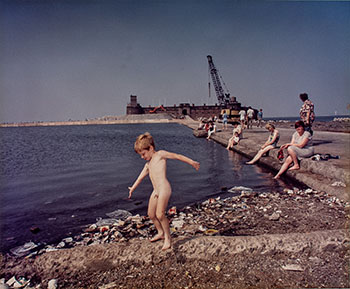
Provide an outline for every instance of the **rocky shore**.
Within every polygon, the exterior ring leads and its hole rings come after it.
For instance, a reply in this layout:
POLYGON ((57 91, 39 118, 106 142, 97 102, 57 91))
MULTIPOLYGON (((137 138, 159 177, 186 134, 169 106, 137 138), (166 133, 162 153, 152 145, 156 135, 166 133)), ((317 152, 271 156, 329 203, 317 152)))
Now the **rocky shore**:
MULTIPOLYGON (((155 233, 154 227, 146 216, 132 215, 124 211, 117 211, 87 227, 77 236, 64 238, 57 244, 42 245, 31 243, 13 249, 12 254, 0 255, 0 288, 137 288, 308 288, 350 288, 349 269, 349 211, 350 205, 346 198, 338 198, 334 196, 344 196, 346 188, 334 186, 332 194, 326 190, 309 189, 303 190, 295 189, 282 192, 253 192, 249 188, 239 187, 231 188, 232 197, 225 199, 216 198, 184 208, 171 208, 168 212, 173 240, 172 250, 160 251, 162 243, 151 243, 147 240, 155 233)), ((314 131, 350 132, 348 121, 335 121, 326 123, 314 124, 314 131)), ((341 154, 341 159, 315 164, 313 170, 319 169, 322 165, 328 167, 328 178, 333 167, 337 170, 348 168, 346 152, 332 150, 331 153, 341 154)), ((253 138, 263 134, 247 131, 244 150, 259 139, 253 138)), ((300 174, 310 179, 315 179, 315 172, 308 172, 310 166, 305 162, 300 174)), ((334 149, 336 143, 333 139, 331 148, 318 134, 319 149, 328 148, 334 149)), ((294 122, 277 122, 275 127, 288 129, 293 128, 294 122)), ((227 135, 219 136, 219 141, 225 143, 227 135)), ((318 182, 322 183, 326 177, 321 177, 318 182)), ((193 121, 192 128, 196 127, 197 123, 193 121)), ((185 120, 177 120, 181 123, 185 120)))
POLYGON ((149 243, 148 238, 154 234, 154 228, 146 216, 132 216, 124 211, 116 211, 112 218, 99 220, 85 229, 80 235, 62 240, 59 244, 51 245, 27 251, 26 256, 18 257, 10 255, 2 256, 0 276, 4 284, 0 288, 48 288, 48 284, 57 284, 58 288, 229 288, 292 288, 312 287, 343 288, 349 287, 349 237, 348 232, 350 204, 324 193, 311 190, 287 190, 280 192, 257 193, 243 187, 230 188, 234 197, 224 199, 216 198, 181 209, 171 208, 168 212, 173 240, 173 248, 165 252, 160 251, 161 243, 149 243))

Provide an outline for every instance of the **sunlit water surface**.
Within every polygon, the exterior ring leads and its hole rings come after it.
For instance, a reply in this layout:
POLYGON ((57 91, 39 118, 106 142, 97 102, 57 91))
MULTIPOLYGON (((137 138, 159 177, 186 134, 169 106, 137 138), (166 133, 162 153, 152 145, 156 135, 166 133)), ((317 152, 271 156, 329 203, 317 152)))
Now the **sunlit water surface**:
POLYGON ((206 199, 213 196, 229 197, 231 193, 220 193, 222 187, 245 186, 261 192, 279 191, 295 185, 273 181, 271 172, 258 166, 245 165, 246 159, 240 155, 226 150, 223 146, 215 142, 193 137, 192 130, 178 124, 137 124, 127 125, 72 126, 0 128, 1 141, 0 148, 0 200, 1 204, 0 249, 4 251, 29 241, 45 243, 58 242, 61 238, 79 233, 82 227, 95 222, 97 218, 106 218, 106 213, 121 209, 145 215, 149 196, 152 191, 152 187, 147 177, 134 193, 132 200, 127 200, 128 188, 138 176, 145 163, 133 150, 134 141, 138 135, 147 131, 155 137, 156 149, 164 149, 185 155, 200 162, 202 168, 197 172, 187 164, 173 160, 168 161, 167 175, 173 191, 169 206, 183 207, 206 199), (40 232, 34 235, 30 230, 33 226, 40 228, 40 232))

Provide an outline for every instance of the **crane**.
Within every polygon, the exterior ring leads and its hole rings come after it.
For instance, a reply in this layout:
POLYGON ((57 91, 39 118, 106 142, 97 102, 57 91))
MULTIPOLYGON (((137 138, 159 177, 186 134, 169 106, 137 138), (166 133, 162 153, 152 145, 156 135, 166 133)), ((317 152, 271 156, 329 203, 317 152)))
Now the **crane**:
MULTIPOLYGON (((211 76, 213 84, 215 89, 216 95, 220 105, 225 106, 230 102, 230 94, 227 89, 225 83, 224 83, 222 78, 215 66, 213 62, 212 56, 208 55, 207 57, 209 65, 209 72, 211 76), (227 92, 225 94, 223 88, 221 84, 220 77, 222 81, 225 88, 227 92)), ((210 95, 210 82, 208 82, 209 92, 209 97, 210 95)))

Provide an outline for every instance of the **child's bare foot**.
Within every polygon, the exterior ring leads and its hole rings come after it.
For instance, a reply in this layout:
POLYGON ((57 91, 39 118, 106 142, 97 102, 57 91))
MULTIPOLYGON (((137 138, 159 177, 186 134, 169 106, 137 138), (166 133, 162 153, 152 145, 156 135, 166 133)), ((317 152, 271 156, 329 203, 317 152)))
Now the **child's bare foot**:
POLYGON ((156 241, 164 239, 164 234, 158 233, 158 234, 153 237, 154 238, 149 239, 150 242, 156 242, 156 241))
POLYGON ((295 165, 290 168, 288 169, 291 170, 299 170, 300 169, 299 165, 295 165))
POLYGON ((245 163, 249 165, 254 164, 254 162, 250 161, 245 163))
POLYGON ((275 179, 279 179, 280 177, 281 176, 277 175, 273 178, 275 179))
POLYGON ((171 241, 169 240, 165 240, 162 248, 162 251, 164 251, 171 248, 171 241))

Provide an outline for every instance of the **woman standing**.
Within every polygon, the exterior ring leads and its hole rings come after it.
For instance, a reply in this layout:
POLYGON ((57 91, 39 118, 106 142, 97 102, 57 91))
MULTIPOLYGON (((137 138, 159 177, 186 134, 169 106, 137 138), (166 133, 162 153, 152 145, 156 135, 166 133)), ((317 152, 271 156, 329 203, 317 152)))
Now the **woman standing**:
POLYGON ((279 133, 277 129, 275 129, 275 126, 271 124, 267 123, 265 127, 270 133, 268 140, 262 145, 260 149, 251 161, 245 163, 250 165, 255 163, 257 161, 266 153, 272 149, 276 147, 279 140, 279 133))
POLYGON ((281 150, 286 148, 288 152, 288 157, 286 158, 279 171, 274 178, 276 179, 280 177, 283 173, 289 169, 292 170, 297 170, 300 168, 299 163, 300 158, 306 158, 312 156, 314 153, 314 149, 312 145, 312 137, 310 133, 305 130, 305 124, 301 121, 296 121, 295 126, 296 132, 293 134, 291 142, 281 146, 281 150), (293 162, 293 166, 289 168, 289 167, 293 162))

